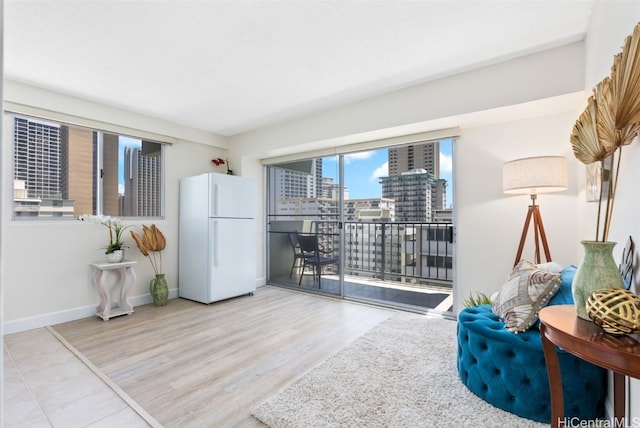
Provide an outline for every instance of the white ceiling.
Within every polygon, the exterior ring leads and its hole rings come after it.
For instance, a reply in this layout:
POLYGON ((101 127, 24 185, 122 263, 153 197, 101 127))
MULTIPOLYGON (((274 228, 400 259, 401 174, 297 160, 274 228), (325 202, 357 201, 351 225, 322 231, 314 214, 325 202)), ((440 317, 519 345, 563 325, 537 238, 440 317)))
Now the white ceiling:
POLYGON ((228 0, 4 0, 4 77, 223 135, 232 135, 466 70, 583 39, 593 0, 426 0, 420 1, 228 0))

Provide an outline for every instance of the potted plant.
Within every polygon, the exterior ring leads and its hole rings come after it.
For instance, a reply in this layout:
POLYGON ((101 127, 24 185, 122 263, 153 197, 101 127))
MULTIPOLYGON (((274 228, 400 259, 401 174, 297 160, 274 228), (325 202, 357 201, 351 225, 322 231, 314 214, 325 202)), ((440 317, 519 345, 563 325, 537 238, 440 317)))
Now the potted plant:
POLYGON ((124 242, 122 234, 129 226, 125 226, 118 218, 109 216, 84 214, 78 218, 79 220, 102 225, 108 228, 109 232, 109 240, 107 245, 103 247, 108 258, 108 261, 113 263, 122 261, 124 258, 124 248, 128 248, 128 245, 124 242))
POLYGON ((133 231, 130 232, 138 248, 144 256, 148 258, 154 271, 155 277, 150 283, 150 292, 155 306, 166 306, 168 298, 168 286, 162 268, 162 252, 165 248, 166 244, 166 239, 160 230, 153 224, 149 227, 142 224, 143 231, 141 237, 133 231))
POLYGON ((594 241, 581 241, 585 251, 585 256, 575 275, 572 290, 577 313, 580 318, 589 319, 586 308, 586 301, 595 290, 606 288, 623 288, 623 283, 612 254, 615 243, 608 240, 618 181, 623 147, 631 143, 637 136, 640 129, 640 23, 635 28, 632 35, 626 38, 622 52, 615 56, 610 75, 597 84, 588 100, 587 107, 575 123, 570 139, 575 157, 585 164, 600 163, 600 181, 601 185, 596 223, 596 235, 594 241))
POLYGON ((215 158, 210 161, 216 166, 225 165, 226 165, 226 174, 229 175, 233 175, 233 171, 229 168, 229 165, 228 160, 227 160, 220 158, 215 158))

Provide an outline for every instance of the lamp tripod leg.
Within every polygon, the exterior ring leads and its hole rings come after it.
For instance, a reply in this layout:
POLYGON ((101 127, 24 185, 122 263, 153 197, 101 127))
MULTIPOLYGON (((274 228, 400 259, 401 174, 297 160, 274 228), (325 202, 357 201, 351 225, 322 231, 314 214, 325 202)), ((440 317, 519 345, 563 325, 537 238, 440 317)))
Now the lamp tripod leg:
MULTIPOLYGON (((546 235, 543 224, 542 218, 538 207, 536 204, 533 216, 534 214, 534 225, 536 228, 536 234, 540 233, 539 235, 547 262, 552 261, 546 235)), ((538 260, 537 263, 540 263, 540 259, 538 245, 536 241, 536 255, 538 260)))
POLYGON ((540 250, 540 244, 542 244, 542 248, 544 252, 547 262, 552 261, 546 235, 538 205, 533 204, 529 206, 522 232, 517 254, 514 263, 514 267, 521 259, 529 228, 532 218, 534 225, 535 263, 541 263, 540 250))
POLYGON ((533 207, 529 206, 527 214, 523 228, 519 245, 516 257, 514 262, 514 266, 520 261, 524 247, 527 235, 532 216, 532 208, 533 207))

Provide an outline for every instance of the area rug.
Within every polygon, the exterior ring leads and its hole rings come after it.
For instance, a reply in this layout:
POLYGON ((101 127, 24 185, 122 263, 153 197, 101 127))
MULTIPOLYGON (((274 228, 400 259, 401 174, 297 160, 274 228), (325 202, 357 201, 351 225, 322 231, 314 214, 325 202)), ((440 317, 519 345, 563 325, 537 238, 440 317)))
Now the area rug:
POLYGON ((443 426, 464 427, 542 427, 549 426, 522 418, 494 407, 470 392, 460 381, 456 367, 456 321, 403 313, 397 313, 318 366, 314 368, 252 410, 253 416, 271 428, 348 427, 439 427, 443 426))

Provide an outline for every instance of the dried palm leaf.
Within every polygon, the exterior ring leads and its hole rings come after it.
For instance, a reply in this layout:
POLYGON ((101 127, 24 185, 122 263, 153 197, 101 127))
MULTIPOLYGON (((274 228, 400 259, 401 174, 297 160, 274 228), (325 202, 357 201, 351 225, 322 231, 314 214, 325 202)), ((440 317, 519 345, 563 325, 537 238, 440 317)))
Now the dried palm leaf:
POLYGON ((145 244, 145 245, 149 250, 150 251, 157 251, 156 248, 155 238, 151 228, 145 225, 142 225, 143 229, 143 237, 145 244))
POLYGON ((161 251, 165 249, 166 244, 166 240, 164 236, 160 230, 153 224, 151 227, 152 233, 153 233, 156 246, 156 250, 154 251, 161 251))
POLYGON ((162 250, 164 250, 166 245, 166 239, 160 230, 154 225, 148 226, 142 225, 143 230, 142 237, 141 237, 132 231, 131 234, 138 247, 143 255, 148 258, 156 275, 162 272, 162 250))
POLYGON ((134 231, 130 231, 132 237, 136 243, 136 244, 138 248, 144 256, 148 256, 148 251, 142 238, 137 234, 134 231))
POLYGON ((599 144, 600 144, 608 157, 618 146, 616 143, 616 132, 614 108, 612 98, 611 79, 607 77, 594 87, 593 91, 596 105, 596 126, 599 144))
POLYGON ((570 139, 575 157, 586 165, 596 162, 601 161, 607 157, 608 152, 600 143, 597 127, 597 104, 594 96, 589 97, 587 107, 575 122, 570 139))
POLYGON ((635 27, 633 33, 625 39, 622 52, 614 57, 614 61, 611 73, 613 100, 615 108, 615 123, 617 129, 621 129, 633 123, 640 122, 640 22, 635 27))
POLYGON ((620 147, 631 144, 633 142, 640 132, 640 123, 634 123, 629 125, 624 128, 617 131, 616 136, 616 144, 620 147))

